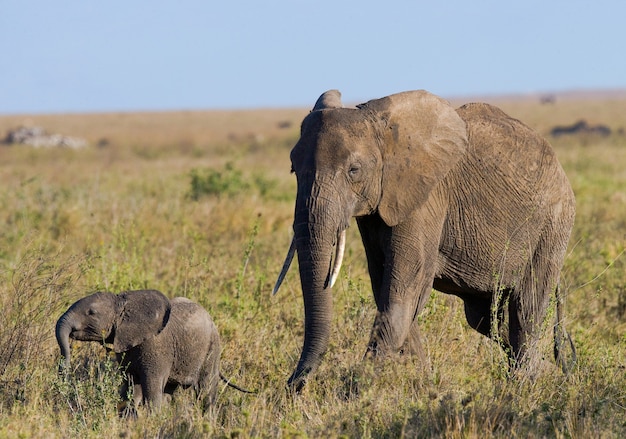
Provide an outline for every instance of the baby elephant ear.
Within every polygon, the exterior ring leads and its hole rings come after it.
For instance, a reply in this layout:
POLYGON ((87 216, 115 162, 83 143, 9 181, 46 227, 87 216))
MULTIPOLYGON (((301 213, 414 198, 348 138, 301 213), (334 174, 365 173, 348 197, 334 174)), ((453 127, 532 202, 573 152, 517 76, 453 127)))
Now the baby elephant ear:
POLYGON ((168 322, 171 308, 169 299, 160 292, 155 290, 126 291, 118 295, 119 315, 115 326, 114 349, 116 353, 125 352, 160 333, 168 322))
POLYGON ((380 123, 383 161, 382 190, 379 213, 387 225, 394 226, 407 219, 409 215, 426 201, 434 187, 438 184, 466 153, 468 142, 465 123, 447 101, 425 91, 421 90, 400 93, 363 104, 359 108, 369 110, 380 123))

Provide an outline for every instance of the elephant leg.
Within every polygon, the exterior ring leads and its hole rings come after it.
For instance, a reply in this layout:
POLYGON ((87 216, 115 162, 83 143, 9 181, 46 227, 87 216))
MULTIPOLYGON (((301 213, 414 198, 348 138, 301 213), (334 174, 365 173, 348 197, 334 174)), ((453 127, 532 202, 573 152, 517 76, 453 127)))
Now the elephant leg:
POLYGON ((560 269, 566 247, 552 246, 547 238, 551 235, 544 235, 536 248, 532 259, 529 263, 520 286, 518 290, 511 294, 509 306, 509 334, 514 369, 522 367, 528 369, 532 372, 541 363, 538 344, 541 333, 541 326, 544 321, 551 296, 555 293, 559 280, 560 269))
MULTIPOLYGON (((377 313, 367 350, 366 356, 385 355, 392 352, 413 354, 422 359, 426 358, 421 340, 421 334, 418 323, 418 316, 424 306, 414 304, 413 296, 407 302, 391 300, 385 308, 377 313)), ((418 299, 424 298, 424 303, 430 294, 432 288, 428 285, 421 289, 421 293, 417 295, 418 299)))
MULTIPOLYGON (((368 263, 378 309, 366 355, 374 356, 391 352, 400 352, 413 353, 425 358, 421 343, 417 317, 424 307, 431 293, 436 261, 431 255, 437 254, 438 241, 431 242, 419 232, 420 226, 430 222, 426 219, 422 218, 414 222, 406 223, 392 228, 385 226, 381 219, 376 234, 368 229, 370 237, 366 240, 363 231, 364 243, 371 243, 368 253, 368 263)), ((436 229, 432 236, 439 236, 436 229)))
POLYGON ((119 416, 126 418, 136 418, 137 415, 136 408, 142 401, 143 396, 141 386, 138 382, 132 375, 128 374, 119 389, 120 401, 117 406, 119 416), (132 395, 130 392, 132 388, 132 395), (130 403, 132 398, 132 404, 130 403))
POLYGON ((133 400, 135 407, 136 407, 143 402, 144 396, 141 384, 137 381, 133 386, 133 395, 132 393, 133 400))
POLYGON ((125 378, 122 383, 122 384, 119 389, 119 394, 120 400, 124 403, 128 401, 129 399, 129 394, 128 394, 130 387, 129 378, 125 378))
POLYGON ((197 398, 201 401, 203 410, 205 411, 215 404, 217 397, 219 381, 220 381, 219 361, 220 357, 220 348, 219 343, 216 344, 212 343, 199 374, 199 378, 196 387, 197 398))
POLYGON ((128 417, 131 413, 131 408, 129 398, 129 391, 130 387, 129 378, 125 378, 122 383, 120 387, 118 392, 120 400, 117 405, 118 414, 122 417, 128 417))
POLYGON ((163 400, 163 394, 165 387, 165 381, 160 375, 154 374, 149 375, 143 375, 141 383, 141 393, 143 396, 143 400, 148 404, 151 409, 157 409, 161 407, 163 400))
POLYGON ((541 326, 546 314, 547 307, 549 303, 549 294, 545 294, 545 300, 533 300, 535 306, 529 306, 528 302, 524 300, 519 296, 512 299, 509 305, 509 337, 511 349, 511 357, 513 369, 526 368, 534 369, 538 364, 539 354, 537 346, 540 334, 541 326), (535 311, 529 311, 532 307, 535 311))
POLYGON ((383 295, 382 286, 385 267, 385 255, 383 249, 385 240, 388 239, 389 229, 378 215, 370 215, 363 217, 358 217, 356 220, 360 232, 366 255, 373 294, 378 309, 381 309, 388 300, 388 295, 383 295))
POLYGON ((382 287, 385 268, 385 254, 383 250, 385 241, 389 239, 389 229, 378 215, 370 215, 356 218, 359 229, 366 254, 371 283, 372 290, 376 305, 379 310, 374 321, 367 350, 365 354, 365 357, 376 356, 379 351, 378 345, 378 341, 375 340, 378 328, 383 326, 381 310, 385 308, 389 301, 388 292, 383 291, 382 287))
POLYGON ((434 274, 434 262, 423 257, 424 254, 432 254, 435 250, 427 251, 419 248, 408 251, 406 255, 390 253, 390 264, 385 264, 385 273, 379 297, 379 309, 374 326, 368 349, 374 352, 404 352, 418 355, 425 359, 418 322, 418 317, 424 308, 431 293, 434 274))
POLYGON ((506 325, 504 312, 506 307, 507 296, 499 298, 497 311, 493 309, 493 300, 489 298, 470 296, 464 296, 463 299, 466 319, 470 327, 487 337, 496 339, 504 350, 510 353, 511 349, 509 339, 508 328, 506 325), (493 323, 494 311, 497 318, 497 326, 494 327, 493 323), (494 329, 498 331, 495 338, 493 333, 494 329))
POLYGON ((417 308, 414 314, 412 322, 411 321, 409 332, 404 343, 403 344, 400 352, 417 356, 426 365, 427 358, 422 341, 421 331, 419 325, 419 316, 423 310, 429 298, 432 291, 432 286, 428 285, 423 288, 423 291, 418 296, 419 300, 418 301, 417 308))
POLYGON ((411 324, 410 328, 409 333, 401 349, 401 353, 405 353, 413 355, 418 357, 424 364, 427 360, 427 356, 424 349, 422 342, 421 333, 418 322, 417 315, 411 324))
POLYGON ((216 403, 219 383, 220 380, 219 375, 219 371, 215 374, 206 373, 202 370, 200 379, 196 388, 196 395, 201 404, 203 411, 207 410, 216 403))

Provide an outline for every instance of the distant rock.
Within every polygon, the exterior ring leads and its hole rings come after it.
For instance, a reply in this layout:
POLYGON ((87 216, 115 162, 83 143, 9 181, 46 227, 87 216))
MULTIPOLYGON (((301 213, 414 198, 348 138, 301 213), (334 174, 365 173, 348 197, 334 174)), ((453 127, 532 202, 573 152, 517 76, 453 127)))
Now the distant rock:
POLYGON ((37 148, 49 148, 56 147, 76 149, 80 149, 88 146, 87 141, 81 138, 72 137, 59 134, 49 134, 41 127, 22 127, 9 131, 4 140, 3 143, 11 145, 25 145, 37 148))
POLYGON ((553 127, 550 133, 554 137, 559 137, 565 135, 588 134, 601 136, 606 137, 611 135, 611 130, 608 126, 600 124, 596 125, 592 125, 588 124, 585 120, 580 120, 572 125, 562 126, 557 126, 553 127))

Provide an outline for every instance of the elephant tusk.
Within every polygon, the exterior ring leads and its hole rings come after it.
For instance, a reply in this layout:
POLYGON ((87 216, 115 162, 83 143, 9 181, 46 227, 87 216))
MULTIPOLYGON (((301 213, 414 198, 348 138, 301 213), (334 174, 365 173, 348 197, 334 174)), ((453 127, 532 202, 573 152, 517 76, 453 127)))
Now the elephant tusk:
POLYGON ((291 239, 291 243, 286 257, 281 271, 279 275, 273 290, 272 295, 275 295, 280 287, 287 273, 293 259, 295 252, 296 248, 295 243, 295 237, 291 239))
POLYGON ((346 230, 344 229, 339 235, 338 242, 336 248, 336 253, 333 268, 330 277, 329 283, 329 287, 332 288, 337 279, 341 267, 345 249, 346 235, 346 230))

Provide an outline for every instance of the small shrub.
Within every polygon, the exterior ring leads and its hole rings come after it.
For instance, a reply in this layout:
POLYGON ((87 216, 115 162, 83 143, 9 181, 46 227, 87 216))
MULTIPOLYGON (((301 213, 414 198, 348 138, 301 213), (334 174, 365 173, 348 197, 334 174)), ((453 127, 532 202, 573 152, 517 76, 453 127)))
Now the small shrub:
POLYGON ((4 274, 3 283, 9 286, 10 293, 3 295, 0 308, 0 327, 4 329, 0 334, 0 379, 11 369, 28 371, 46 351, 51 332, 48 323, 55 320, 64 300, 63 292, 76 284, 87 268, 85 261, 80 258, 73 258, 57 263, 54 257, 42 257, 38 253, 44 254, 44 250, 28 251, 15 267, 4 274))
POLYGON ((235 167, 232 162, 227 162, 222 169, 215 169, 211 168, 203 169, 193 169, 190 173, 191 182, 188 197, 195 201, 199 200, 202 196, 212 196, 232 198, 243 193, 252 194, 257 194, 264 199, 274 199, 282 201, 286 196, 278 191, 278 181, 267 177, 262 173, 258 172, 254 173, 250 176, 244 175, 242 171, 235 167))
POLYGON ((100 432, 104 430, 109 423, 117 417, 120 399, 119 390, 125 373, 119 370, 117 362, 108 356, 101 360, 95 355, 90 355, 78 366, 68 373, 60 373, 52 386, 52 391, 60 410, 68 410, 71 415, 72 423, 72 428, 78 436, 84 431, 100 432))
POLYGON ((204 195, 210 195, 231 197, 249 189, 251 184, 244 179, 242 172, 234 167, 233 163, 228 162, 222 170, 210 169, 193 169, 190 174, 191 178, 191 189, 188 196, 193 200, 197 200, 204 195))

